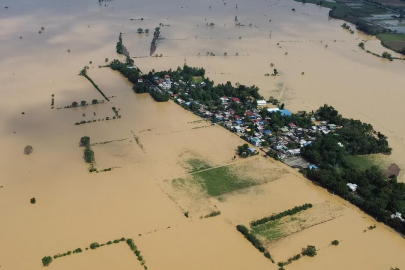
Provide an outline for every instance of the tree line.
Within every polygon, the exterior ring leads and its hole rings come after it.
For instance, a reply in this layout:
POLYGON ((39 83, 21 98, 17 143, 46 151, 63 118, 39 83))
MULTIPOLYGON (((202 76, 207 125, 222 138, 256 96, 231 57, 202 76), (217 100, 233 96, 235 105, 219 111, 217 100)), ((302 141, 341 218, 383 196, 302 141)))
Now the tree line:
POLYGON ((311 204, 305 204, 301 206, 297 206, 291 209, 281 212, 277 214, 254 221, 253 221, 249 224, 253 227, 261 225, 266 223, 270 221, 274 221, 282 218, 286 216, 291 216, 300 212, 308 209, 313 207, 313 205, 311 204))

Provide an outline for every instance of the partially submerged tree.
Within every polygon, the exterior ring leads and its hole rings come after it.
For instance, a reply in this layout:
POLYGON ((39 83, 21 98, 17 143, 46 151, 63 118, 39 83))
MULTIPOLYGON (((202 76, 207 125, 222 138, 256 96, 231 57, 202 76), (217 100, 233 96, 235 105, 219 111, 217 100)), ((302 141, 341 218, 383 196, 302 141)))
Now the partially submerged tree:
POLYGON ((24 153, 27 155, 31 154, 33 151, 33 147, 31 145, 27 145, 24 149, 24 153))

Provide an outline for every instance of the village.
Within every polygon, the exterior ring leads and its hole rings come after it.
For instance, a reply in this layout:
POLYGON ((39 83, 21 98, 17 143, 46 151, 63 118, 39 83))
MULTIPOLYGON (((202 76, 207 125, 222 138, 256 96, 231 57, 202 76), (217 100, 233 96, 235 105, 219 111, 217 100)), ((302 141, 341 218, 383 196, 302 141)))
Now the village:
MULTIPOLYGON (((161 77, 155 76, 150 79, 144 77, 139 79, 137 83, 145 83, 151 91, 159 91, 168 93, 177 104, 203 118, 211 121, 216 125, 220 125, 237 135, 255 147, 249 147, 247 155, 251 155, 258 154, 256 147, 272 157, 282 161, 291 167, 301 169, 318 169, 316 165, 310 163, 300 156, 301 148, 305 147, 313 143, 316 139, 316 134, 326 135, 334 132, 341 127, 334 124, 329 124, 325 121, 317 121, 314 115, 296 116, 303 117, 307 119, 305 126, 300 126, 292 120, 294 115, 290 110, 284 108, 284 104, 275 105, 271 102, 263 99, 257 100, 253 98, 248 98, 244 103, 237 97, 223 96, 219 98, 220 102, 218 106, 208 106, 199 101, 195 100, 191 97, 192 92, 204 89, 208 84, 203 81, 199 82, 194 77, 189 81, 178 80, 174 80, 167 74, 161 77), (272 117, 279 117, 283 117, 287 124, 283 126, 279 126, 272 124, 272 117)), ((343 143, 338 142, 340 147, 344 147, 343 143)))

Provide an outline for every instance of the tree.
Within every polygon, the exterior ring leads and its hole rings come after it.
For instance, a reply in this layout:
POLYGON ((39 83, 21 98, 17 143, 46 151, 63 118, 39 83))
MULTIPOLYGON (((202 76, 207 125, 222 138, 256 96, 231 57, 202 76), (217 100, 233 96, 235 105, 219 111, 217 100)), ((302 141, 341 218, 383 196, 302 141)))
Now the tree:
POLYGON ((97 99, 93 99, 92 102, 93 106, 95 104, 98 104, 98 100, 97 99))
POLYGON ((94 160, 94 153, 91 149, 87 148, 86 148, 84 152, 84 157, 86 162, 88 163, 92 163, 94 160))
POLYGON ((52 258, 49 256, 45 256, 47 257, 43 257, 42 260, 43 266, 47 266, 52 262, 52 258))
POLYGON ((314 246, 308 245, 306 249, 305 247, 302 252, 302 255, 305 256, 314 257, 316 254, 317 256, 316 247, 314 246))
POLYGON ((143 29, 142 28, 138 28, 137 31, 137 33, 142 34, 143 33, 143 29))
POLYGON ((33 147, 31 145, 27 145, 24 149, 24 153, 27 155, 31 154, 33 151, 33 147))
POLYGON ((333 240, 331 243, 331 244, 336 246, 339 245, 339 241, 337 240, 333 240))
POLYGON ((80 146, 89 146, 90 144, 90 137, 86 136, 83 136, 80 140, 80 146))
POLYGON ((35 197, 34 197, 30 199, 30 203, 33 204, 37 203, 36 202, 36 201, 35 197))
POLYGON ((96 242, 93 242, 90 246, 90 248, 94 250, 95 249, 101 246, 96 242))
POLYGON ((274 69, 273 74, 275 76, 279 74, 278 70, 276 69, 274 69))
POLYGON ((81 106, 86 106, 87 104, 87 102, 85 101, 81 101, 81 106))
POLYGON ((72 102, 72 107, 77 107, 78 105, 78 103, 76 102, 72 102))
POLYGON ((107 58, 105 58, 105 62, 108 62, 110 60, 107 58))

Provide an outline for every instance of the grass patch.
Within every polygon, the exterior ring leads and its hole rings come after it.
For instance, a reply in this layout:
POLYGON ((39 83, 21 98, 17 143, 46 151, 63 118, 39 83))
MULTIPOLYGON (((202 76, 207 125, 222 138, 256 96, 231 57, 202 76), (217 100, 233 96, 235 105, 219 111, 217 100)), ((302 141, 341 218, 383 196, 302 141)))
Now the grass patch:
POLYGON ((228 166, 224 166, 226 167, 221 167, 210 170, 205 171, 196 173, 193 175, 198 182, 200 182, 210 196, 216 196, 255 185, 256 185, 256 182, 250 179, 243 179, 234 174, 228 166))
POLYGON ((195 172, 211 168, 210 164, 209 164, 205 161, 200 159, 194 158, 186 160, 188 164, 191 168, 191 171, 189 172, 195 172))
POLYGON ((355 170, 360 171, 364 171, 371 168, 371 167, 376 166, 380 168, 382 170, 386 170, 388 167, 389 162, 382 157, 370 155, 361 155, 359 156, 348 156, 344 157, 345 162, 346 162, 348 167, 355 170))
POLYGON ((273 241, 284 237, 285 235, 280 225, 282 224, 281 221, 278 220, 274 221, 268 222, 262 225, 257 226, 253 228, 252 229, 253 234, 258 235, 265 238, 270 241, 273 241))
POLYGON ((203 80, 202 76, 193 76, 192 79, 192 83, 197 84, 199 84, 204 81, 203 80))

